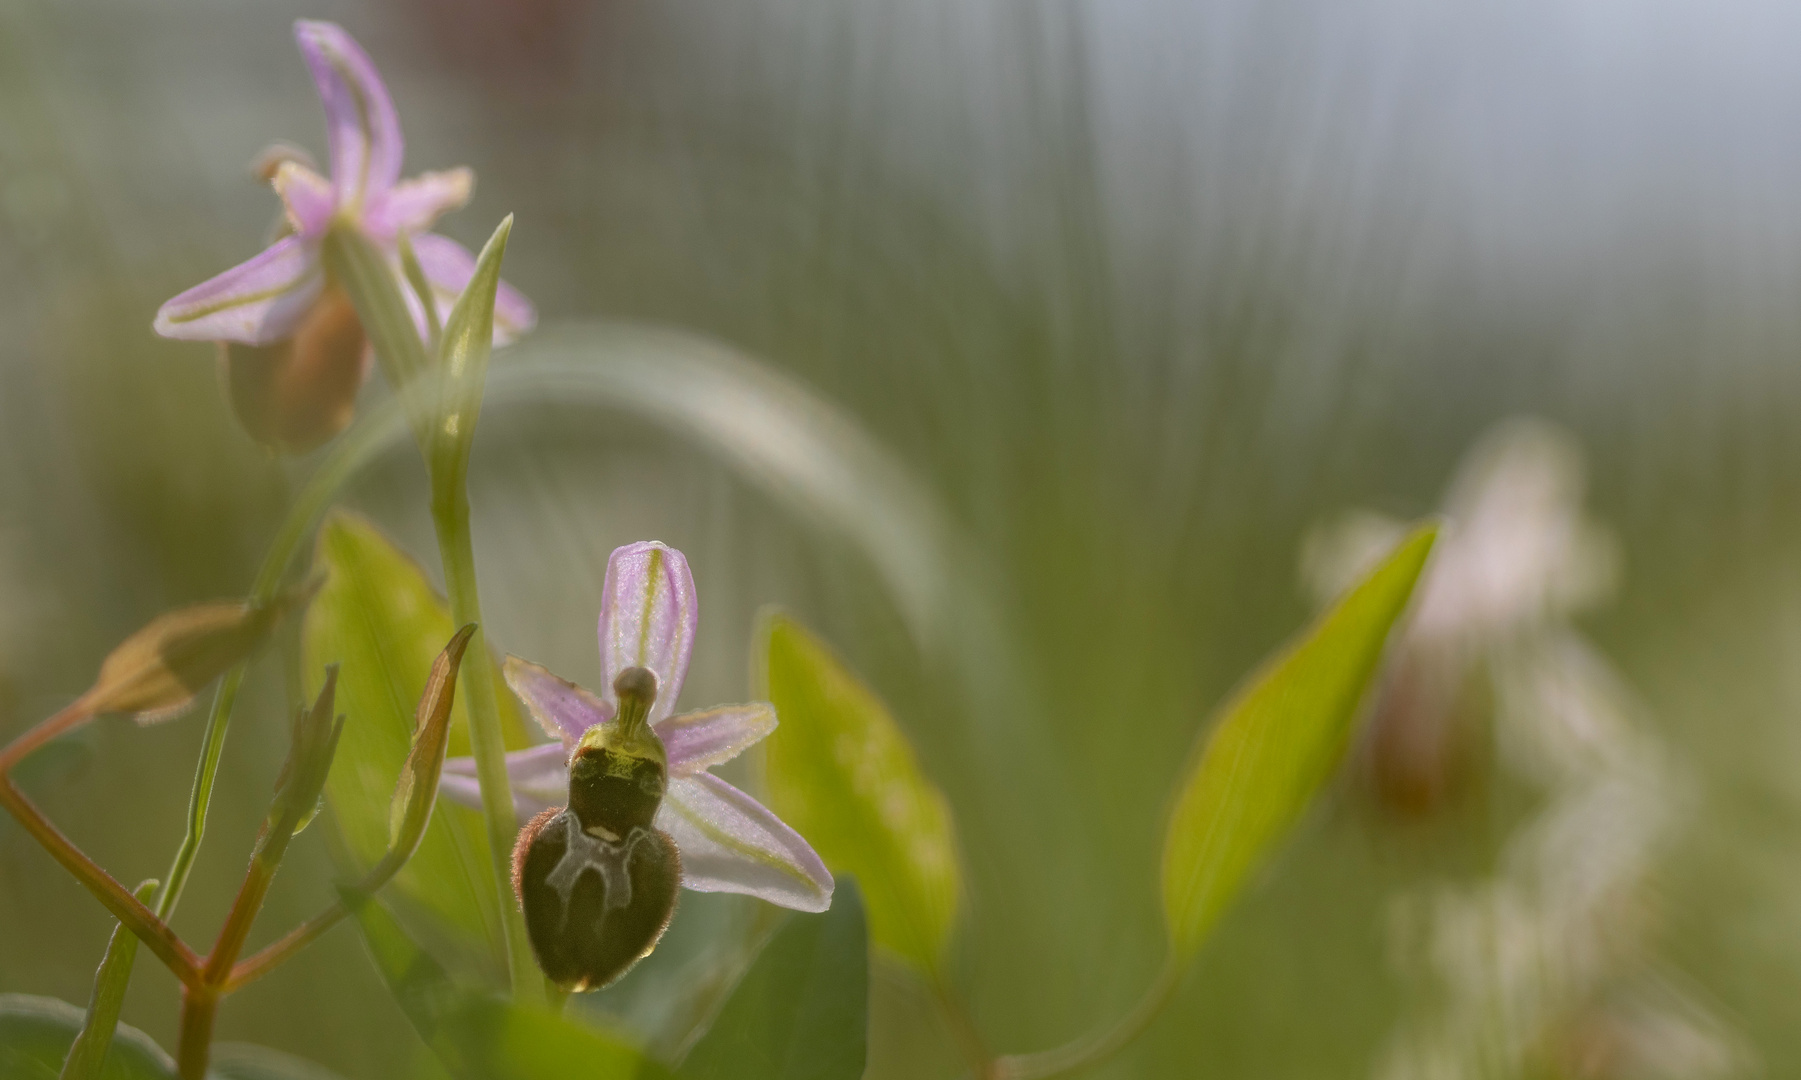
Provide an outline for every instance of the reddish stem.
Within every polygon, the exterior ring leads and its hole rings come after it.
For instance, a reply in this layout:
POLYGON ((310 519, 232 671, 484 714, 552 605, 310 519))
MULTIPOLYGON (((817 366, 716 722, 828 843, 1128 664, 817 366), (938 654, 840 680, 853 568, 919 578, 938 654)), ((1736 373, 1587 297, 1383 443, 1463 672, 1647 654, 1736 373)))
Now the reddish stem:
POLYGON ((182 1080, 205 1080, 218 1001, 218 991, 211 987, 191 986, 184 988, 181 1008, 178 1049, 178 1072, 182 1080))
POLYGON ((185 985, 192 986, 199 982, 201 960, 185 942, 149 908, 64 836, 4 775, 0 775, 0 801, 38 842, 126 926, 146 944, 185 985))

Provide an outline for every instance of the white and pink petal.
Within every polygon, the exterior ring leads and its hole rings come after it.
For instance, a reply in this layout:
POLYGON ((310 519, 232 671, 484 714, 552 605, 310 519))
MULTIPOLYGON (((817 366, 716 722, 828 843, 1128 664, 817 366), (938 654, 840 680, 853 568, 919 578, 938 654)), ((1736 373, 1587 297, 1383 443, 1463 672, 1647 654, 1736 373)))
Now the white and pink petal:
POLYGON ((509 655, 503 666, 503 674, 508 685, 525 705, 539 725, 565 748, 571 748, 589 728, 609 721, 613 715, 613 706, 582 687, 555 675, 540 665, 509 655))
POLYGON ((419 234, 426 232, 444 214, 467 204, 473 190, 474 176, 469 168, 459 167, 450 170, 426 173, 397 183, 378 198, 372 199, 365 208, 362 220, 364 231, 384 242, 392 241, 398 233, 419 234))
POLYGON ((777 720, 774 707, 766 702, 722 706, 673 716, 655 724, 654 729, 666 751, 671 776, 691 775, 731 760, 776 730, 777 720))
MULTIPOLYGON (((560 744, 552 743, 508 753, 506 761, 516 817, 522 826, 545 808, 566 805, 568 789, 567 753, 560 744)), ((440 792, 455 802, 480 811, 483 805, 474 757, 446 758, 441 776, 440 792)))
POLYGON ((395 108, 375 66, 357 42, 339 26, 329 22, 302 20, 295 22, 296 40, 317 86, 326 116, 331 159, 331 177, 340 207, 359 208, 386 192, 400 176, 404 144, 395 108))
POLYGON ((709 773, 672 778, 654 823, 674 839, 682 860, 682 886, 696 891, 743 893, 795 910, 817 912, 830 907, 834 879, 804 839, 753 798, 709 773))
POLYGON ((657 696, 648 716, 653 725, 672 714, 689 665, 698 618, 698 606, 691 574, 683 553, 653 540, 619 547, 610 556, 604 584, 598 630, 603 676, 602 696, 614 702, 612 683, 618 674, 630 666, 649 669, 657 677, 657 696))
POLYGON ((289 222, 295 232, 308 240, 322 236, 328 227, 335 210, 336 198, 331 181, 302 164, 291 160, 281 163, 271 181, 271 185, 284 204, 289 222))
POLYGON ((178 295, 159 307, 153 326, 160 336, 185 340, 224 341, 256 346, 270 345, 291 336, 322 292, 324 279, 314 246, 297 236, 283 238, 252 258, 178 295))

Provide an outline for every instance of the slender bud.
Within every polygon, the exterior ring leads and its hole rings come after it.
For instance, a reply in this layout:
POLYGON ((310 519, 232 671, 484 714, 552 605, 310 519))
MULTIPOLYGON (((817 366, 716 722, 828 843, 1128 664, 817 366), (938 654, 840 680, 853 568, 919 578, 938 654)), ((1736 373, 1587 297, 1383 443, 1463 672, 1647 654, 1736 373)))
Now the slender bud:
POLYGON ((96 682, 82 697, 92 713, 118 712, 137 715, 142 723, 175 716, 191 704, 195 695, 225 670, 251 656, 262 645, 277 622, 289 610, 303 605, 319 587, 315 582, 283 593, 268 604, 257 606, 231 602, 203 603, 161 615, 116 647, 103 662, 96 682))
POLYGON ((327 667, 325 683, 313 707, 299 711, 294 722, 289 752, 276 783, 276 792, 269 814, 270 833, 298 834, 315 816, 343 726, 343 716, 334 717, 336 664, 327 667))

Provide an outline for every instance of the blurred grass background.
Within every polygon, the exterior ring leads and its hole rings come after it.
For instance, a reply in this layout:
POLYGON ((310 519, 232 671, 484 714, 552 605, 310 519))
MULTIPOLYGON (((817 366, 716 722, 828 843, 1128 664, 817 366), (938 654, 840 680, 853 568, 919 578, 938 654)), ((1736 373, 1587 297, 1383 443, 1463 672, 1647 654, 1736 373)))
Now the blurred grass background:
MULTIPOLYGON (((660 321, 712 334, 774 363, 846 407, 928 481, 975 543, 1033 693, 978 707, 929 674, 875 577, 855 552, 804 527, 696 450, 627 418, 564 407, 494 413, 476 449, 476 539, 493 639, 576 679, 591 678, 600 575, 614 544, 656 536, 688 551, 705 608, 689 702, 743 698, 753 611, 778 600, 831 639, 889 700, 956 809, 972 887, 956 971, 997 1049, 1039 1049, 1129 1005, 1158 964, 1157 857, 1164 800, 1209 708, 1309 611, 1295 565, 1309 527, 1353 505, 1413 516, 1432 509, 1467 446, 1494 420, 1529 412, 1565 425, 1589 452, 1593 511, 1617 530, 1626 559, 1620 599, 1584 624, 1630 680, 1699 789, 1659 877, 1657 948, 1778 1076, 1801 1068, 1801 570, 1796 497, 1801 478, 1801 76, 1787 59, 1801 13, 1751 1, 1643 5, 1486 1, 1434 9, 1369 0, 896 3, 387 0, 380 5, 8 0, 0 25, 0 733, 16 732, 78 693, 113 642, 169 605, 243 592, 301 466, 269 459, 238 432, 217 389, 211 350, 150 335, 157 303, 255 251, 277 208, 245 163, 275 137, 324 151, 318 103, 288 32, 293 17, 337 18, 365 44, 391 84, 409 141, 408 170, 473 165, 478 195, 442 231, 475 245, 504 212, 519 215, 506 272, 545 315, 660 321), (1036 741, 1015 759, 970 732, 1036 741)), ((1484 790, 1433 824, 1399 826, 1341 794, 1228 921, 1168 1015, 1112 1075, 1365 1077, 1388 1039, 1404 997, 1385 940, 1397 893, 1486 867, 1521 812, 1505 790, 1484 790)), ((127 882, 162 873, 179 837, 200 723, 191 718, 148 730, 109 721, 35 766, 26 786, 77 840, 127 882)), ((422 1051, 345 930, 224 1008, 220 1037, 268 1042, 365 1080, 405 1074, 422 1051)), ((109 920, 9 822, 0 822, 0 988, 85 1001, 109 920)), ((212 938, 281 760, 281 664, 264 663, 235 724, 207 845, 176 924, 191 942, 212 938)), ((956 1061, 918 988, 889 973, 876 986, 875 1075, 951 1075, 956 1061)), ((594 1007, 637 1017, 662 981, 746 911, 736 898, 689 896, 663 951, 594 1007)), ((353 497, 434 569, 419 466, 396 452, 353 497)), ((312 912, 332 880, 322 840, 308 833, 285 868, 253 944, 312 912)), ((172 1043, 174 980, 143 963, 124 1018, 172 1043)))

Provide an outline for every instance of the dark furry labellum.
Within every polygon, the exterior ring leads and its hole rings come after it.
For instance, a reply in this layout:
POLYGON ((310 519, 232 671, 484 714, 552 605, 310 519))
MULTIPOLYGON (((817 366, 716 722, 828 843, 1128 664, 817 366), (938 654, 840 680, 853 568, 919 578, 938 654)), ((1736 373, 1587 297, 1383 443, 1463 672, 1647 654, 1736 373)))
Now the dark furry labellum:
POLYGON ((621 708, 617 723, 592 727, 576 748, 569 767, 569 806, 542 812, 522 830, 514 852, 513 879, 533 949, 541 967, 557 986, 570 991, 595 990, 614 982, 655 947, 673 914, 681 878, 679 853, 672 839, 652 825, 666 787, 666 753, 644 719, 657 690, 653 674, 636 667, 625 669, 614 683, 621 708))
POLYGON ((525 916, 530 941, 541 968, 561 989, 578 992, 599 989, 616 980, 653 949, 673 916, 680 879, 679 855, 668 835, 650 828, 634 828, 616 843, 585 831, 574 811, 553 809, 543 812, 522 831, 514 857, 514 885, 525 916))

